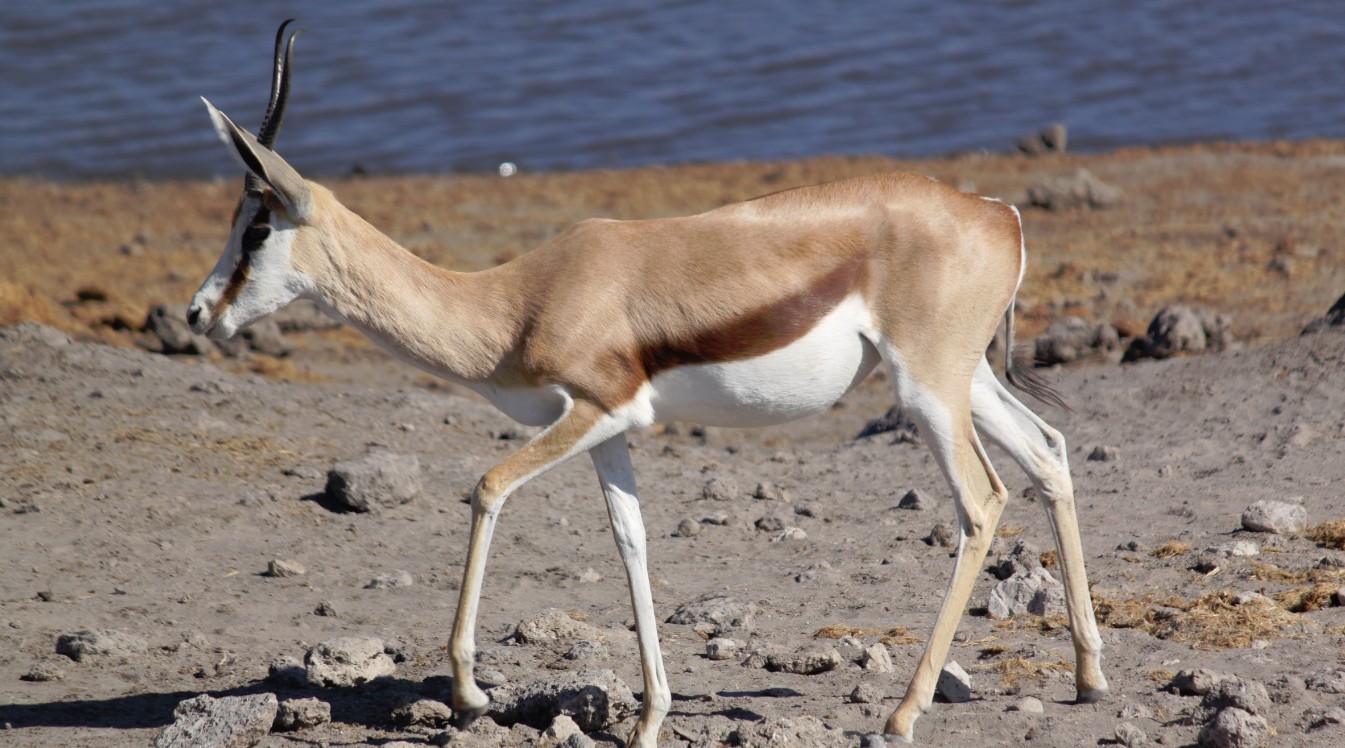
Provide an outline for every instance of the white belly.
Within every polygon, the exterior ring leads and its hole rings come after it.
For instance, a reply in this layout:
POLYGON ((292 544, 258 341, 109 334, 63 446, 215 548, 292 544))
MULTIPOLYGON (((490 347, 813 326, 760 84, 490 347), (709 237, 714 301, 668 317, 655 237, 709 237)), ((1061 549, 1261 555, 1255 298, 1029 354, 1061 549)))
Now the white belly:
POLYGON ((872 319, 861 297, 851 295, 804 336, 789 345, 759 357, 731 362, 683 366, 657 374, 650 383, 649 396, 656 422, 685 421, 719 426, 750 427, 782 423, 826 410, 867 376, 881 358, 872 344, 872 319))

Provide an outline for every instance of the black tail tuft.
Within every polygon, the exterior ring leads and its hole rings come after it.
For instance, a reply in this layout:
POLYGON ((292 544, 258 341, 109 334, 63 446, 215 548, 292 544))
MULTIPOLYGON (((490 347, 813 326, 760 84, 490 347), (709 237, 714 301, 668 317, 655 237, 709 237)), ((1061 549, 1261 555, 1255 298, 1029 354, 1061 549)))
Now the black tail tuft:
POLYGON ((1011 385, 1029 394, 1040 401, 1072 412, 1072 409, 1058 392, 1046 382, 1046 380, 1033 369, 1033 353, 1029 347, 1024 346, 1008 352, 1005 372, 1006 378, 1011 385))

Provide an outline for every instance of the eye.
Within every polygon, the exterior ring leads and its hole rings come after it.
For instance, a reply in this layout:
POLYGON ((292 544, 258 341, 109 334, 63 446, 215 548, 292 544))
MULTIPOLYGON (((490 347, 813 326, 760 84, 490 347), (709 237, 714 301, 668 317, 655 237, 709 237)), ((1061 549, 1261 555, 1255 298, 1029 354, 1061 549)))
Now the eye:
POLYGON ((269 236, 271 232, 271 227, 264 224, 256 224, 248 227, 245 231, 242 238, 242 243, 244 251, 250 251, 259 247, 269 236))

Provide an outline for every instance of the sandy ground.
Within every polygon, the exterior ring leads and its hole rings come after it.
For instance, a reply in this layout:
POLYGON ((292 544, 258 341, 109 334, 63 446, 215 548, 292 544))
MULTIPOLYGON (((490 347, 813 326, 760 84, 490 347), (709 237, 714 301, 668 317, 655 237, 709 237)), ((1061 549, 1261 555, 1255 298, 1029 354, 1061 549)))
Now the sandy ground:
MULTIPOLYGON (((429 742, 438 731, 393 727, 388 704, 407 690, 446 700, 447 642, 464 553, 468 507, 461 501, 481 473, 527 436, 486 405, 393 362, 344 331, 296 333, 288 359, 166 357, 134 348, 148 303, 185 301, 215 260, 237 184, 71 184, 0 179, 0 324, 36 319, 76 337, 29 325, 0 330, 0 721, 0 745, 145 745, 171 720, 174 705, 195 693, 316 696, 333 704, 332 724, 264 739, 263 746, 429 742), (267 682, 268 662, 350 634, 379 636, 407 656, 391 679, 348 692, 267 682), (338 513, 321 495, 329 466, 379 449, 419 457, 425 490, 409 504, 371 514, 338 513), (126 658, 77 663, 54 651, 58 635, 83 629, 118 629, 144 638, 149 650, 126 658), (371 578, 394 569, 412 573, 412 587, 364 589, 371 578), (261 575, 273 559, 299 561, 308 573, 284 579, 261 575)), ((1311 525, 1344 518, 1345 334, 1296 335, 1345 289, 1341 244, 1345 143, 1292 145, 1210 146, 1037 159, 973 156, 906 165, 870 159, 706 166, 510 178, 463 177, 333 180, 339 196, 417 253, 452 268, 479 269, 527 250, 578 217, 673 215, 800 183, 904 167, 1014 200, 1041 178, 1085 167, 1126 194, 1109 210, 1024 211, 1032 264, 1022 296, 1028 336, 1068 313, 1139 332, 1160 305, 1182 301, 1230 315, 1241 349, 1203 356, 1047 372, 1076 410, 1037 409, 1069 439, 1087 561, 1102 621, 1111 698, 1097 705, 1074 705, 1069 634, 1054 617, 993 620, 983 610, 995 578, 983 574, 951 655, 973 675, 974 701, 934 705, 915 728, 920 745, 1099 745, 1127 721, 1164 746, 1194 744, 1199 727, 1185 719, 1201 700, 1164 690, 1175 671, 1204 667, 1264 684, 1275 746, 1345 743, 1345 727, 1322 717, 1343 705, 1345 617, 1329 596, 1345 581, 1345 554, 1306 536, 1243 532, 1239 515, 1258 499, 1302 502, 1311 525), (1207 549, 1243 539, 1259 554, 1231 557, 1207 549), (1042 700, 1042 714, 1005 711, 1024 694, 1042 700), (1115 460, 1086 459, 1097 446, 1114 448, 1115 460)), ((663 737, 667 745, 707 744, 730 728, 810 715, 824 721, 839 746, 879 729, 902 692, 923 644, 891 642, 893 673, 864 673, 847 643, 816 637, 824 627, 849 627, 866 647, 895 626, 926 637, 952 567, 948 548, 923 541, 935 524, 955 524, 946 488, 924 447, 855 435, 891 404, 889 383, 874 376, 827 415, 770 430, 650 431, 633 435, 659 616, 712 593, 758 606, 751 645, 792 651, 808 645, 836 646, 848 661, 828 673, 801 676, 705 658, 705 641, 688 625, 661 626, 674 702, 663 737), (939 501, 930 511, 894 508, 912 487, 939 501), (882 704, 850 703, 860 682, 875 684, 888 699, 882 704), (678 523, 719 514, 728 520, 681 538, 678 523), (756 529, 762 517, 804 530, 802 539, 756 529), (726 502, 701 495, 714 478, 739 487, 726 502), (753 499, 759 481, 783 488, 786 498, 753 499)), ((519 620, 556 607, 611 635, 581 666, 607 668, 640 690, 628 600, 597 484, 586 461, 571 462, 511 497, 492 548, 479 625, 483 663, 513 684, 568 666, 564 646, 503 644, 519 620)), ((1043 514, 1007 457, 991 453, 1013 495, 993 560, 1018 540, 1052 548, 1043 514)), ((590 736, 614 744, 622 726, 590 736)))

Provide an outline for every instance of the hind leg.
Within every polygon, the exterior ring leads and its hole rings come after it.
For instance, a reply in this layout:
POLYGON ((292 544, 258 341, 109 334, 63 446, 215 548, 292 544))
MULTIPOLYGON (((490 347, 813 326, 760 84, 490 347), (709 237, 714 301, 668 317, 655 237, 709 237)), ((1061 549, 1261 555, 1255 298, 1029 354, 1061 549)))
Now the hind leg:
POLYGON ((973 427, 966 378, 954 384, 945 383, 937 392, 923 386, 894 366, 894 379, 901 407, 914 419, 951 487, 961 530, 961 536, 952 577, 936 619, 934 628, 903 699, 886 723, 885 732, 911 741, 916 719, 931 703, 937 681, 959 621, 981 569, 1007 498, 1007 493, 987 460, 973 427))
POLYGON ((983 360, 974 375, 972 393, 972 414, 977 431, 989 441, 1003 448, 1027 474, 1042 500, 1059 554, 1065 589, 1070 628, 1077 660, 1076 673, 1077 698, 1081 702, 1094 702, 1104 697, 1108 689, 1100 664, 1102 645, 1089 592, 1081 540, 1078 527, 1072 483, 1062 435, 1018 401, 995 377, 988 364, 983 360))

